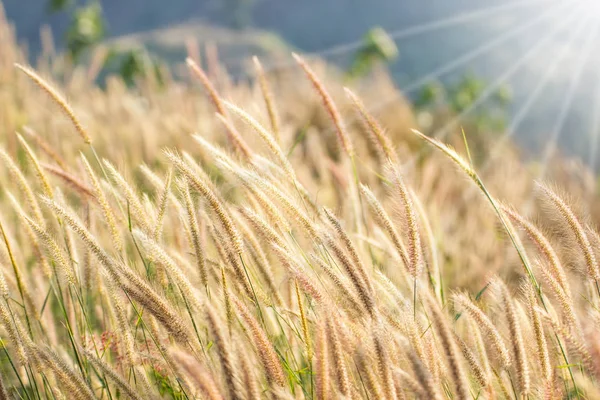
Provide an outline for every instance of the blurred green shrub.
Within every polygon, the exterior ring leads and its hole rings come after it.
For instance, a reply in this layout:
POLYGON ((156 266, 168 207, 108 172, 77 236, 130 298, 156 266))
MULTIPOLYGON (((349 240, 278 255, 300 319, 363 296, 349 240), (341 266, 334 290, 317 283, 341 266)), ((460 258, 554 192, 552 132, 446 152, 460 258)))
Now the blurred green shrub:
POLYGON ((399 54, 398 49, 393 39, 387 33, 384 29, 377 27, 367 32, 363 39, 363 43, 354 56, 351 65, 347 72, 348 79, 356 79, 365 75, 370 71, 378 64, 384 63, 388 63, 398 58, 399 54))
POLYGON ((465 116, 470 128, 476 132, 502 132, 506 127, 508 107, 513 98, 509 86, 501 86, 497 89, 483 101, 479 101, 482 96, 486 96, 485 92, 489 85, 482 79, 471 73, 467 73, 454 83, 444 85, 437 80, 425 85, 414 102, 415 108, 419 111, 429 111, 435 114, 435 110, 441 107, 447 108, 452 116, 465 116))
MULTIPOLYGON (((49 0, 47 5, 48 13, 61 12, 69 13, 71 18, 69 25, 64 35, 67 54, 75 64, 82 62, 92 49, 103 41, 106 36, 106 25, 100 2, 95 0, 83 5, 77 5, 71 0, 49 0)), ((127 50, 123 51, 112 47, 105 58, 103 68, 105 72, 117 73, 128 86, 133 86, 138 78, 147 77, 150 73, 160 85, 164 80, 160 68, 160 61, 155 57, 151 57, 146 50, 140 49, 127 50)))

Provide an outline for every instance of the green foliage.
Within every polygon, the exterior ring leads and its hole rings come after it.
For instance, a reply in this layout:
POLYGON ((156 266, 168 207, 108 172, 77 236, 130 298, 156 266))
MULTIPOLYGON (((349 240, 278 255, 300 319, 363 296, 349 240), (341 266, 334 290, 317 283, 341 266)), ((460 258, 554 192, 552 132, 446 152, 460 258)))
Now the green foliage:
POLYGON ((507 108, 513 98, 509 87, 501 86, 481 104, 479 104, 481 96, 486 96, 487 85, 485 81, 471 73, 467 73, 456 82, 445 86, 439 82, 432 82, 423 87, 415 102, 415 107, 420 110, 429 110, 442 105, 448 108, 453 115, 469 114, 468 122, 471 127, 470 132, 500 132, 504 130, 506 122, 507 108))
POLYGON ((387 63, 396 59, 399 54, 397 46, 393 40, 384 29, 377 27, 367 32, 363 40, 363 44, 356 53, 348 72, 348 78, 353 79, 366 75, 377 63, 387 63))
POLYGON ((104 71, 108 73, 117 73, 129 87, 133 87, 139 78, 144 78, 153 77, 161 87, 164 83, 164 77, 160 67, 160 60, 149 54, 145 49, 141 48, 121 51, 112 47, 104 63, 104 71))
POLYGON ((444 99, 445 95, 445 89, 440 83, 436 81, 436 82, 427 83, 423 88, 418 96, 415 100, 414 103, 417 108, 425 108, 435 104, 439 104, 444 99))
POLYGON ((49 0, 47 6, 48 11, 52 13, 66 10, 68 8, 72 5, 72 0, 49 0))
MULTIPOLYGON (((85 54, 89 52, 105 38, 106 32, 106 25, 103 15, 101 6, 98 0, 82 6, 76 7, 72 13, 70 24, 65 34, 65 43, 68 53, 74 63, 81 63, 85 54)), ((112 48, 106 58, 104 64, 104 70, 117 72, 128 86, 133 86, 138 78, 152 75, 161 86, 164 78, 159 67, 159 62, 155 57, 151 57, 144 49, 136 49, 124 51, 112 48)), ((49 0, 47 7, 50 12, 67 11, 72 4, 72 0, 49 0)))
POLYGON ((180 388, 179 389, 175 383, 175 386, 169 377, 162 372, 154 368, 152 372, 159 390, 159 392, 163 397, 166 396, 171 399, 176 400, 187 398, 180 388))
POLYGON ((78 61, 84 52, 100 42, 105 37, 105 23, 102 14, 101 6, 98 2, 94 2, 85 6, 77 8, 73 14, 71 22, 65 36, 66 46, 74 61, 78 61))

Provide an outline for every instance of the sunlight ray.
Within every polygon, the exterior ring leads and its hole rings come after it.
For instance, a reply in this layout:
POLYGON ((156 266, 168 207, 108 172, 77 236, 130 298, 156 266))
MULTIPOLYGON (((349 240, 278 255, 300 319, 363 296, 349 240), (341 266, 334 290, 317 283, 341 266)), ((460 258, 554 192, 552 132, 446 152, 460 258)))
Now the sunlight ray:
POLYGON ((412 93, 426 84, 436 79, 453 71, 463 65, 483 54, 497 47, 512 38, 516 37, 541 22, 560 13, 563 9, 565 5, 572 5, 573 1, 566 3, 562 3, 550 8, 537 17, 518 27, 505 32, 494 39, 462 55, 450 62, 440 67, 415 81, 409 85, 400 89, 399 93, 369 108, 370 113, 383 108, 390 104, 400 96, 400 93, 405 94, 412 93))
POLYGON ((599 75, 597 87, 595 96, 594 105, 593 104, 594 110, 592 120, 591 130, 590 134, 591 138, 590 145, 589 166, 592 171, 596 171, 596 166, 598 150, 598 140, 600 133, 600 75, 599 75))
MULTIPOLYGON (((441 141, 467 116, 493 95, 498 88, 512 77, 517 72, 523 67, 526 62, 536 55, 549 43, 552 38, 558 34, 581 16, 582 7, 579 7, 572 12, 558 25, 543 36, 518 59, 501 75, 488 85, 480 95, 470 106, 454 117, 442 127, 435 131, 431 136, 441 141)), ((405 163, 405 167, 416 161, 422 152, 418 152, 405 163)), ((557 59, 554 64, 558 64, 557 59)))
POLYGON ((517 72, 523 67, 526 62, 531 60, 532 57, 538 53, 538 51, 548 44, 554 36, 578 18, 580 14, 580 8, 571 13, 571 15, 563 20, 562 23, 557 26, 542 38, 515 62, 499 77, 489 84, 476 100, 466 109, 456 116, 443 127, 432 135, 442 141, 451 130, 457 126, 463 119, 477 108, 488 99, 505 83, 517 72))
MULTIPOLYGON (((516 129, 525 118, 532 107, 548 83, 551 76, 567 55, 570 47, 578 40, 586 38, 586 29, 591 28, 589 15, 588 17, 579 22, 578 28, 573 31, 568 40, 546 70, 534 89, 526 100, 524 106, 520 107, 518 112, 512 120, 511 124, 503 134, 493 146, 483 164, 478 170, 480 174, 484 174, 494 165, 493 161, 498 157, 502 157, 503 151, 503 145, 516 133, 516 129)), ((478 194, 477 188, 473 187, 463 193, 463 198, 467 201, 478 194)))
POLYGON ((483 166, 481 171, 485 172, 493 160, 502 151, 502 145, 515 135, 519 126, 523 122, 543 91, 550 79, 567 55, 571 47, 580 37, 583 38, 585 34, 585 29, 589 27, 589 17, 579 24, 578 28, 572 32, 570 39, 566 42, 540 79, 523 104, 511 120, 511 122, 505 133, 500 137, 488 156, 488 160, 483 166))
POLYGON ((593 42, 599 31, 600 25, 595 24, 584 44, 582 52, 579 61, 576 65, 577 67, 573 74, 568 91, 565 97, 559 114, 554 125, 548 145, 542 160, 542 166, 538 179, 543 179, 546 175, 548 164, 555 153, 556 148, 573 101, 576 89, 580 83, 583 70, 592 52, 593 42))
MULTIPOLYGON (((580 5, 582 0, 562 2, 548 9, 537 17, 527 23, 506 32, 493 40, 466 53, 448 64, 441 67, 421 78, 406 88, 402 89, 397 93, 378 103, 373 106, 368 108, 368 112, 375 112, 379 111, 387 106, 404 94, 414 91, 425 84, 449 72, 472 60, 512 38, 541 22, 558 14, 567 6, 580 5)), ((358 116, 353 116, 348 119, 350 124, 357 121, 358 116)), ((411 164, 416 157, 413 158, 405 164, 411 164)))
MULTIPOLYGON (((472 20, 491 16, 497 13, 535 5, 539 5, 539 3, 549 3, 549 0, 535 0, 531 1, 518 1, 487 8, 477 9, 473 11, 463 13, 446 18, 388 32, 389 36, 394 40, 398 40, 461 24, 472 20)), ((337 46, 324 50, 306 54, 310 57, 319 57, 343 54, 360 48, 364 42, 362 38, 353 42, 337 46)))
MULTIPOLYGON (((494 16, 499 13, 531 7, 546 3, 553 3, 552 0, 519 0, 508 3, 461 13, 444 18, 394 30, 387 33, 395 41, 459 25, 468 22, 494 16)), ((365 44, 362 37, 356 40, 326 48, 318 51, 303 53, 304 59, 315 58, 321 58, 331 56, 337 56, 349 53, 358 49, 365 44)), ((274 63, 264 63, 265 72, 271 72, 287 68, 296 66, 296 62, 276 62, 274 63)), ((255 72, 251 70, 236 77, 238 79, 255 78, 255 72)), ((248 61, 246 58, 235 64, 241 64, 248 61)))

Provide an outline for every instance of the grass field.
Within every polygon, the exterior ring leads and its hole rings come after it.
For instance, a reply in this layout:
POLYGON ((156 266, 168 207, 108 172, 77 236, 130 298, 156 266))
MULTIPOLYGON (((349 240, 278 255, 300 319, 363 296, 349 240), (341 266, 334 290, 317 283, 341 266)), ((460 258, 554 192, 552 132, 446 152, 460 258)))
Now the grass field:
MULTIPOLYGON (((297 58, 298 70, 277 75, 262 74, 258 66, 256 84, 233 84, 219 65, 207 74, 190 58, 188 82, 141 80, 133 91, 117 78, 110 78, 105 89, 95 87, 96 66, 70 68, 47 53, 35 68, 27 67, 8 23, 0 20, 0 342, 0 399, 193 399, 359 399, 600 399, 600 265, 600 237, 593 222, 598 214, 594 178, 574 162, 556 157, 548 171, 552 181, 537 181, 539 166, 523 164, 509 142, 500 147, 482 135, 456 130, 441 142, 415 130, 420 119, 401 97, 377 118, 368 112, 369 103, 396 90, 384 74, 373 77, 374 81, 344 91, 339 78, 321 63, 297 58)), ((448 116, 436 116, 434 127, 448 116)))

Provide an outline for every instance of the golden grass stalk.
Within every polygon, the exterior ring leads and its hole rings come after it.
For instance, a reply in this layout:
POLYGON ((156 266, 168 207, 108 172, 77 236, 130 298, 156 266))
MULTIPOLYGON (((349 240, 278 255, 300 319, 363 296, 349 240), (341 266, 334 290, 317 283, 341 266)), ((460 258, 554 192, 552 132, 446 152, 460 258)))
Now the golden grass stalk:
POLYGON ((152 230, 149 225, 147 220, 145 217, 146 213, 138 195, 135 190, 125 179, 112 163, 105 159, 103 161, 104 165, 119 188, 121 190, 127 201, 128 213, 139 225, 143 230, 149 234, 151 234, 152 230))
POLYGON ((362 346, 358 348, 354 357, 356 365, 362 381, 366 388, 366 395, 370 398, 372 397, 378 399, 392 399, 385 395, 381 387, 379 378, 374 372, 372 366, 375 362, 367 356, 366 350, 362 346))
POLYGON ((23 131, 28 137, 32 138, 38 148, 49 157, 63 170, 67 169, 67 163, 53 148, 45 139, 28 126, 23 126, 23 131))
POLYGON ((185 344, 189 341, 189 333, 186 326, 165 299, 157 293, 132 270, 110 257, 84 225, 71 211, 48 198, 42 198, 43 202, 57 215, 61 217, 73 230, 91 251, 105 269, 109 278, 117 284, 130 296, 148 309, 151 314, 167 328, 174 338, 185 344))
POLYGON ((408 269, 411 276, 415 279, 419 277, 422 267, 422 252, 420 232, 417 217, 409 191, 403 180, 397 167, 391 164, 388 164, 392 174, 392 182, 395 194, 399 199, 403 209, 403 217, 406 224, 408 241, 407 256, 409 264, 408 269))
POLYGON ((311 261, 312 261, 321 268, 330 279, 334 286, 338 301, 348 309, 348 310, 356 312, 356 311, 365 312, 363 305, 356 297, 347 280, 343 278, 335 272, 331 266, 320 258, 314 255, 311 255, 311 261))
POLYGON ((264 210, 269 219, 279 227, 285 231, 290 231, 290 226, 274 203, 271 200, 249 177, 242 169, 236 168, 219 160, 217 163, 223 170, 227 170, 233 173, 242 183, 248 190, 253 197, 260 205, 264 210))
POLYGON ((565 292, 569 292, 568 284, 564 270, 559 258, 546 236, 532 223, 520 215, 516 211, 505 205, 500 205, 502 211, 514 222, 524 230, 546 260, 550 268, 550 272, 560 285, 565 292))
POLYGON ((83 352, 92 365, 103 373, 107 377, 112 381, 119 390, 122 393, 128 398, 132 400, 140 400, 142 399, 135 388, 131 387, 131 385, 122 377, 108 364, 100 358, 96 358, 90 351, 84 350, 83 352))
POLYGON ((30 357, 30 346, 33 344, 21 326, 19 320, 15 320, 10 310, 5 303, 7 299, 5 297, 0 303, 0 322, 4 327, 4 329, 10 341, 16 348, 17 356, 20 364, 24 366, 28 364, 30 357))
POLYGON ((294 284, 297 301, 299 310, 303 336, 306 347, 307 353, 307 359, 309 364, 312 364, 313 351, 311 338, 309 332, 308 327, 308 323, 299 287, 297 281, 295 281, 294 284))
POLYGON ((211 305, 207 303, 205 309, 206 319, 216 346, 219 359, 225 380, 228 397, 232 399, 237 399, 240 392, 237 382, 237 374, 236 361, 233 354, 231 352, 231 347, 225 337, 221 328, 222 323, 216 312, 211 305))
POLYGON ((0 155, 11 176, 17 184, 21 192, 25 197, 27 205, 33 214, 33 219, 39 224, 43 226, 45 225, 45 221, 35 195, 27 180, 19 168, 5 150, 0 148, 0 155))
POLYGON ((443 301, 444 299, 444 295, 443 278, 440 271, 440 264, 438 258, 438 253, 436 239, 429 219, 422 203, 414 191, 409 188, 410 193, 412 200, 414 206, 421 222, 420 226, 422 227, 425 233, 423 237, 425 241, 424 247, 428 249, 430 254, 427 266, 430 277, 431 284, 438 300, 443 301))
POLYGON ((375 308, 375 302, 369 288, 362 278, 356 267, 343 251, 343 250, 329 234, 323 232, 323 242, 327 244, 350 279, 355 289, 362 304, 369 314, 370 316, 374 316, 376 311, 375 308))
MULTIPOLYGON (((39 243, 39 239, 38 235, 34 229, 28 224, 26 224, 25 228, 28 236, 31 241, 33 252, 38 259, 44 275, 47 279, 51 279, 52 275, 52 271, 48 262, 47 258, 41 248, 39 243)), ((27 215, 22 208, 20 203, 14 197, 11 192, 7 191, 6 193, 14 209, 19 216, 27 215)))
POLYGON ((188 183, 184 181, 180 183, 181 192, 184 202, 186 211, 188 226, 190 230, 192 239, 192 245, 196 259, 196 263, 202 284, 207 288, 208 282, 207 267, 206 267, 204 251, 200 242, 200 232, 195 209, 189 190, 188 183))
POLYGON ((129 367, 135 366, 136 362, 134 340, 127 318, 126 310, 123 306, 123 302, 117 295, 115 286, 111 281, 105 283, 106 291, 110 304, 114 312, 119 329, 119 335, 123 341, 122 346, 124 350, 126 361, 129 367))
POLYGON ((10 400, 7 389, 4 376, 2 375, 4 374, 0 374, 0 400, 10 400))
POLYGON ((233 310, 231 304, 231 298, 228 286, 224 267, 221 264, 220 268, 221 278, 221 284, 224 302, 229 333, 231 336, 231 331, 233 323, 233 310))
POLYGON ((530 372, 528 364, 525 346, 518 316, 517 315, 511 294, 505 284, 500 279, 496 279, 495 284, 499 289, 510 333, 510 340, 512 347, 515 363, 515 367, 519 384, 521 396, 526 397, 530 391, 530 372))
POLYGON ((553 377, 553 371, 549 356, 549 352, 543 327, 541 317, 536 308, 536 300, 534 288, 529 284, 522 285, 522 289, 526 296, 527 308, 533 327, 533 331, 536 343, 536 353, 540 369, 542 372, 543 377, 550 385, 553 377))
POLYGON ((374 194, 367 186, 361 184, 360 187, 361 192, 366 199, 371 209, 372 214, 378 223, 387 233, 390 237, 394 246, 394 248, 404 263, 407 271, 411 272, 411 264, 408 258, 407 252, 397 231, 394 224, 389 216, 385 211, 383 207, 374 194))
POLYGON ((464 341, 457 335, 454 336, 458 345, 474 376, 477 382, 482 388, 486 388, 490 384, 489 377, 484 370, 480 365, 475 355, 464 341))
POLYGON ((22 71, 24 73, 37 85, 51 97, 59 106, 71 121, 78 132, 86 144, 91 144, 92 140, 76 116, 74 111, 72 108, 60 93, 42 78, 34 71, 28 67, 15 63, 15 67, 22 71))
POLYGON ((556 208, 567 223, 575 236, 578 245, 584 256, 587 268, 588 275, 597 283, 600 279, 600 268, 597 263, 592 246, 591 245, 584 228, 575 214, 562 198, 547 186, 538 182, 538 186, 556 208))
POLYGON ((575 311, 575 307, 571 296, 570 291, 565 291, 560 284, 555 278, 544 266, 540 266, 543 277, 549 288, 549 292, 556 298, 561 307, 562 314, 569 326, 575 328, 577 327, 578 321, 575 311))
POLYGON ((327 340, 330 353, 333 363, 333 369, 339 391, 342 395, 347 397, 351 396, 351 389, 344 354, 344 347, 340 339, 337 324, 333 316, 326 316, 326 324, 327 340))
POLYGON ((358 252, 351 240, 338 219, 330 210, 325 207, 323 209, 325 217, 334 228, 337 235, 341 240, 352 261, 357 269, 363 281, 367 286, 368 289, 371 294, 374 292, 373 285, 369 276, 368 275, 364 265, 359 257, 358 252))
POLYGON ((328 351, 328 341, 326 335, 326 329, 323 323, 319 321, 315 328, 315 350, 314 367, 316 391, 316 396, 317 400, 326 400, 331 398, 330 393, 330 369, 328 351))
POLYGON ((438 389, 437 384, 432 376, 427 369, 424 364, 415 352, 409 350, 407 353, 409 359, 411 363, 412 368, 422 389, 425 393, 427 398, 433 400, 442 400, 442 396, 438 389))
POLYGON ((408 313, 404 313, 401 317, 402 331, 406 336, 412 346, 412 350, 416 353, 419 358, 424 361, 427 361, 431 370, 433 370, 434 364, 429 358, 425 346, 425 341, 422 335, 423 330, 417 320, 415 320, 413 316, 408 313))
POLYGON ((225 126, 228 138, 233 147, 243 158, 247 160, 251 160, 253 156, 253 152, 248 145, 231 121, 226 117, 218 113, 217 112, 216 116, 219 121, 225 126))
POLYGON ((244 304, 233 295, 232 300, 236 307, 241 318, 244 322, 251 336, 254 345, 257 351, 260 360, 265 371, 268 382, 272 385, 283 387, 286 381, 282 367, 278 357, 268 336, 244 304))
POLYGON ((209 97, 217 111, 219 113, 224 116, 226 116, 226 110, 219 95, 208 77, 200 66, 198 66, 194 60, 188 57, 186 60, 186 64, 195 77, 197 77, 208 93, 209 97))
POLYGON ((296 204, 294 200, 272 183, 265 179, 255 174, 247 173, 246 175, 247 179, 251 180, 255 185, 269 197, 276 200, 281 206, 285 214, 287 214, 289 219, 298 221, 310 238, 317 238, 318 236, 315 225, 302 209, 296 204))
POLYGON ((240 259, 235 256, 233 248, 229 244, 228 242, 221 232, 213 225, 209 225, 209 232, 212 238, 216 248, 222 261, 230 266, 234 271, 237 283, 241 284, 246 295, 251 298, 253 297, 253 292, 252 287, 244 271, 243 265, 241 264, 240 259))
POLYGON ((261 216, 249 207, 243 207, 238 210, 242 216, 244 216, 257 233, 261 239, 268 243, 274 243, 280 247, 285 248, 286 247, 285 243, 278 232, 276 232, 274 228, 261 216))
POLYGON ((46 248, 48 257, 53 260, 55 264, 65 277, 68 283, 76 287, 80 286, 72 264, 69 260, 69 255, 60 247, 52 236, 42 227, 26 215, 22 213, 20 213, 21 218, 26 222, 44 244, 46 248))
POLYGON ((552 326, 557 334, 563 337, 571 350, 579 356, 582 364, 592 376, 596 377, 600 376, 596 366, 596 361, 592 356, 589 350, 588 344, 575 336, 566 327, 562 325, 548 314, 542 314, 542 318, 552 326))
POLYGON ((17 137, 20 143, 23 147, 30 162, 34 169, 42 188, 43 194, 49 197, 53 197, 53 190, 43 169, 39 162, 37 157, 25 139, 21 135, 17 133, 17 137))
POLYGON ((279 143, 281 143, 279 121, 279 117, 277 111, 273 94, 262 65, 259 60, 258 57, 254 56, 253 61, 257 75, 258 80, 268 114, 275 140, 279 143))
POLYGON ((0 297, 5 298, 3 299, 8 300, 9 296, 10 296, 9 287, 3 272, 2 273, 2 268, 0 268, 0 297))
POLYGON ((240 220, 239 225, 245 237, 247 248, 260 274, 267 285, 271 295, 273 296, 275 302, 279 305, 283 304, 283 301, 280 295, 270 263, 262 247, 254 233, 247 224, 240 220))
POLYGON ((192 187, 202 195, 208 202, 211 209, 217 216, 222 226, 225 230, 230 240, 237 255, 242 255, 243 247, 243 243, 240 235, 224 205, 215 193, 211 189, 209 184, 199 177, 197 175, 189 164, 183 160, 180 156, 170 151, 164 153, 173 164, 186 178, 192 187))
POLYGON ((39 319, 39 312, 32 298, 29 288, 25 283, 26 282, 23 278, 22 268, 17 262, 11 242, 2 222, 0 220, 0 233, 6 249, 5 255, 10 262, 18 290, 22 301, 21 305, 25 313, 25 317, 30 335, 31 333, 31 327, 30 314, 36 319, 39 319))
POLYGON ((251 400, 261 400, 260 391, 258 385, 255 378, 248 360, 244 356, 240 361, 241 365, 244 387, 245 389, 246 399, 251 400))
POLYGON ((93 188, 94 196, 99 204, 105 219, 105 223, 109 228, 115 250, 120 254, 123 250, 123 243, 113 211, 100 184, 100 182, 96 176, 91 166, 85 156, 81 153, 81 159, 82 161, 93 188))
MULTIPOLYGON (((206 152, 216 159, 222 160, 230 165, 237 165, 233 158, 222 148, 212 143, 204 137, 198 134, 193 134, 192 137, 206 152)), ((252 155, 252 157, 256 157, 256 155, 252 155)))
POLYGON ((466 311, 468 315, 476 321, 480 327, 480 328, 484 330, 496 352, 496 356, 497 356, 503 369, 507 369, 510 367, 511 363, 510 353, 502 337, 497 329, 484 312, 463 294, 456 294, 454 297, 455 304, 466 311))
POLYGON ((343 149, 351 159, 354 157, 354 150, 352 142, 346 130, 346 128, 342 118, 331 96, 327 91, 325 87, 314 72, 302 58, 298 55, 293 53, 293 57, 303 70, 313 85, 315 89, 322 99, 323 103, 335 126, 338 139, 343 149))
POLYGON ((95 201, 97 200, 94 195, 93 189, 89 187, 83 182, 79 179, 73 175, 62 169, 58 167, 42 163, 43 168, 51 174, 56 176, 60 178, 64 181, 76 191, 83 196, 81 197, 91 199, 95 201))
POLYGON ((384 337, 385 333, 382 328, 374 329, 371 336, 374 344, 378 374, 382 382, 385 398, 392 400, 397 398, 392 371, 392 363, 388 349, 387 343, 384 342, 384 337))
POLYGON ((446 320, 446 318, 436 303, 428 299, 428 303, 432 321, 437 331, 448 362, 453 385, 458 399, 465 400, 470 399, 469 390, 469 386, 466 379, 466 375, 464 371, 459 358, 459 354, 454 336, 446 320))
POLYGON ((276 158, 290 180, 292 182, 296 182, 296 176, 294 170, 279 144, 276 141, 272 134, 265 129, 259 122, 243 110, 230 102, 225 101, 224 104, 254 130, 261 138, 276 158))
POLYGON ((360 98, 349 89, 345 88, 345 93, 350 99, 356 111, 360 116, 363 122, 364 126, 369 138, 374 145, 381 163, 382 165, 387 160, 396 165, 398 161, 397 155, 392 142, 379 123, 367 110, 360 98))
MULTIPOLYGON (((142 164, 139 168, 144 176, 155 189, 155 190, 159 190, 164 191, 166 180, 162 179, 146 165, 142 164)), ((183 208, 175 195, 169 190, 167 196, 173 206, 177 209, 179 214, 183 214, 183 208)), ((172 168, 170 168, 171 174, 171 182, 173 177, 174 173, 172 168)))
POLYGON ((170 189, 173 173, 172 167, 170 168, 167 173, 162 190, 159 197, 158 201, 157 210, 158 208, 153 236, 156 241, 159 242, 162 236, 163 222, 166 214, 167 208, 167 204, 171 193, 170 189))
MULTIPOLYGON (((440 150, 454 161, 465 174, 474 182, 484 195, 489 202, 500 221, 504 229, 508 235, 514 247, 527 274, 539 293, 541 293, 541 289, 533 272, 528 259, 516 234, 512 226, 499 208, 499 203, 491 194, 488 190, 470 162, 468 162, 453 149, 435 139, 430 138, 418 131, 413 129, 413 133, 420 137, 432 145, 440 150)), ((467 149, 468 152, 468 144, 467 149)))
POLYGON ((168 254, 165 250, 152 239, 139 229, 135 228, 133 232, 134 237, 139 240, 143 247, 145 247, 151 255, 153 260, 165 267, 169 277, 176 283, 185 299, 197 310, 200 309, 202 302, 197 293, 196 288, 192 284, 184 272, 168 254))
POLYGON ((308 295, 321 304, 330 304, 329 300, 322 291, 317 288, 313 279, 306 274, 302 267, 297 264, 295 259, 283 248, 273 244, 272 248, 282 264, 289 273, 289 277, 296 280, 302 290, 308 295))
MULTIPOLYGON (((499 372, 495 370, 497 369, 493 369, 494 374, 495 374, 498 385, 503 396, 503 398, 508 399, 513 398, 513 397, 504 378, 502 372, 498 373, 499 372)), ((505 374, 507 373, 504 370, 505 374)))
POLYGON ((419 398, 429 398, 427 394, 420 383, 407 372, 395 366, 393 373, 396 388, 399 394, 398 398, 406 399, 405 391, 415 395, 419 398))
POLYGON ((96 397, 87 383, 80 374, 76 372, 60 357, 53 352, 50 348, 37 345, 34 345, 32 351, 34 351, 37 359, 43 366, 52 371, 60 383, 67 391, 70 398, 77 400, 96 400, 96 397))
POLYGON ((413 129, 412 132, 432 145, 440 150, 445 154, 449 156, 468 176, 475 180, 478 180, 477 174, 470 163, 468 162, 461 156, 451 147, 427 136, 422 133, 418 131, 413 129))
POLYGON ((191 356, 178 351, 179 352, 173 352, 172 356, 175 361, 186 371, 188 375, 206 398, 208 400, 224 400, 224 398, 220 391, 218 386, 210 373, 193 360, 191 356))

